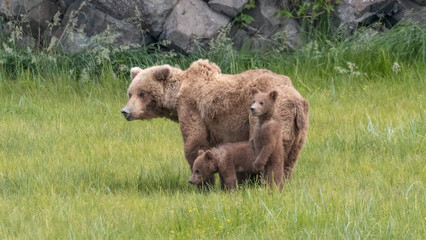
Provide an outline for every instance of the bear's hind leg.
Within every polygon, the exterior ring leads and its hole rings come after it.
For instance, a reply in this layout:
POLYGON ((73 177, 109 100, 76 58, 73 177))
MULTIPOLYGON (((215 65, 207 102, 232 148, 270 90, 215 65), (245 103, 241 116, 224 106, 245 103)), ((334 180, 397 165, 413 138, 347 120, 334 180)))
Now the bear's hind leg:
POLYGON ((273 162, 267 165, 267 166, 265 169, 266 177, 267 181, 271 188, 273 188, 276 186, 280 189, 281 189, 283 185, 284 167, 281 161, 277 162, 273 162))

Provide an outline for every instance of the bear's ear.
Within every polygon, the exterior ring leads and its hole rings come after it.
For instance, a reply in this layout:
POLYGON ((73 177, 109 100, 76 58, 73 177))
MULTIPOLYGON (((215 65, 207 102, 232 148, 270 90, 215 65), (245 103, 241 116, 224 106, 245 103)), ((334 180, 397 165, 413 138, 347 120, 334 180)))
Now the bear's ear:
POLYGON ((206 154, 205 157, 206 155, 206 160, 211 161, 209 160, 213 160, 213 153, 209 150, 208 150, 204 153, 206 154))
POLYGON ((155 71, 154 74, 154 78, 159 81, 163 81, 167 80, 170 74, 170 69, 166 67, 160 69, 155 71))
POLYGON ((201 148, 199 151, 198 149, 198 156, 202 155, 204 152, 201 148))
POLYGON ((254 87, 254 88, 251 89, 251 95, 253 96, 258 93, 259 93, 259 90, 258 89, 254 87))
POLYGON ((133 67, 133 69, 132 67, 130 71, 131 79, 132 80, 133 80, 135 76, 143 70, 144 69, 142 69, 138 67, 133 67))
POLYGON ((278 92, 274 90, 275 91, 271 91, 269 94, 269 98, 270 96, 271 100, 275 102, 276 98, 277 100, 278 92))

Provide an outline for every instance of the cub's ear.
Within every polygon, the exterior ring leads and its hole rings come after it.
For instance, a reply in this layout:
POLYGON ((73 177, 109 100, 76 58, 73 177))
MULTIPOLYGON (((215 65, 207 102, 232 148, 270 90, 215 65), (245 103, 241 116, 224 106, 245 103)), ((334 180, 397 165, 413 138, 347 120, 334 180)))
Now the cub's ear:
POLYGON ((252 88, 251 91, 251 95, 253 96, 258 93, 259 93, 259 90, 256 88, 252 88))
POLYGON ((278 92, 274 90, 275 91, 271 91, 269 94, 269 98, 270 96, 271 100, 275 102, 276 98, 277 100, 278 92))
POLYGON ((199 151, 198 149, 198 156, 202 155, 204 152, 204 151, 200 149, 199 151))
POLYGON ((206 160, 210 160, 208 161, 213 160, 213 156, 214 157, 212 152, 209 150, 208 150, 204 153, 206 154, 205 157, 206 155, 206 160))
POLYGON ((159 81, 164 81, 168 79, 170 74, 170 69, 166 67, 160 69, 155 71, 154 74, 154 78, 159 81))
POLYGON ((143 70, 144 69, 142 69, 138 67, 133 67, 133 69, 132 67, 130 71, 131 79, 132 80, 133 80, 135 76, 143 70))

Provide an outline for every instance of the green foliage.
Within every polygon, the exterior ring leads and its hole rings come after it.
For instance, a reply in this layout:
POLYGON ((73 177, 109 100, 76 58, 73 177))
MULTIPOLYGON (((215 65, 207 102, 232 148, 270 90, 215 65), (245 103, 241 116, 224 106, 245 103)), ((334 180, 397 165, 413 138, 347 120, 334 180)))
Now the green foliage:
POLYGON ((245 24, 249 24, 253 22, 254 20, 255 19, 251 16, 243 13, 241 13, 234 19, 234 23, 240 25, 244 23, 245 24))
POLYGON ((298 19, 302 26, 301 31, 304 37, 307 41, 316 40, 322 41, 331 39, 334 35, 331 25, 332 27, 331 15, 334 10, 336 4, 340 2, 339 0, 316 0, 312 1, 296 0, 292 0, 289 8, 276 11, 275 15, 281 14, 286 17, 296 19, 298 19))
POLYGON ((255 0, 249 0, 248 3, 244 6, 245 7, 243 8, 248 10, 256 7, 256 5, 255 0))
POLYGON ((245 13, 247 9, 248 10, 251 9, 255 7, 255 2, 254 0, 250 0, 244 7, 243 11, 240 12, 237 17, 235 17, 233 21, 234 23, 235 24, 240 25, 245 24, 249 24, 253 22, 254 20, 255 19, 251 16, 245 13))
POLYGON ((339 0, 315 0, 311 1, 299 0, 292 0, 291 3, 292 6, 291 9, 278 10, 276 14, 282 14, 287 17, 305 19, 310 19, 314 20, 318 19, 321 15, 326 14, 328 17, 334 10, 335 4, 339 3, 339 0))

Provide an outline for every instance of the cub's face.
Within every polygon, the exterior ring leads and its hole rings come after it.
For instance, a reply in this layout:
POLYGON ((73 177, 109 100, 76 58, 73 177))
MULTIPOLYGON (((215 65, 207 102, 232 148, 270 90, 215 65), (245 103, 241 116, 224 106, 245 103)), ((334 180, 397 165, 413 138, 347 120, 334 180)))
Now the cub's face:
POLYGON ((274 105, 278 95, 277 91, 272 91, 268 93, 264 93, 260 92, 256 88, 252 88, 252 104, 250 108, 251 113, 255 116, 262 116, 266 114, 272 114, 274 111, 274 105))
POLYGON ((205 153, 203 150, 199 150, 198 155, 198 156, 194 162, 192 169, 192 174, 189 180, 189 183, 196 185, 200 185, 205 181, 211 178, 214 174, 213 153, 209 150, 208 149, 205 153))
POLYGON ((150 119, 160 116, 161 102, 160 102, 164 95, 164 82, 169 78, 170 72, 169 68, 166 66, 160 66, 149 68, 144 70, 137 67, 131 69, 131 76, 132 80, 127 93, 129 100, 125 107, 122 108, 121 112, 128 121, 150 119))

